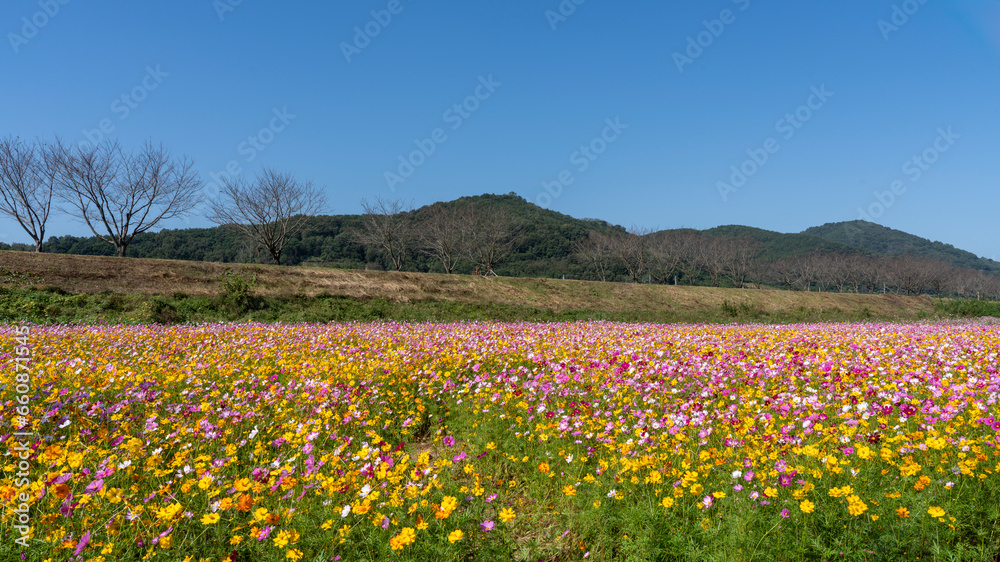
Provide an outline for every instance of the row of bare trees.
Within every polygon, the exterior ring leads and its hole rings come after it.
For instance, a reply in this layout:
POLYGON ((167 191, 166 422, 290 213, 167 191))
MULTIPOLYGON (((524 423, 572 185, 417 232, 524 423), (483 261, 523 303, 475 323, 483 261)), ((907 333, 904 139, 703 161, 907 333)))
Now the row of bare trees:
MULTIPOLYGON (((636 229, 592 232, 573 246, 574 257, 591 267, 604 282, 624 275, 631 281, 720 285, 723 280, 738 288, 762 284, 809 291, 928 293, 1000 299, 1000 277, 977 270, 959 270, 940 260, 912 256, 876 257, 857 254, 815 253, 765 261, 761 244, 753 239, 706 235, 695 230, 653 231, 636 229)), ((114 246, 118 256, 124 256, 135 237, 170 219, 190 214, 203 200, 202 182, 188 157, 175 157, 165 146, 148 143, 133 151, 113 142, 92 146, 39 141, 25 142, 9 137, 0 140, 0 213, 17 221, 33 240, 35 251, 42 251, 47 223, 55 210, 85 223, 95 236, 114 246)), ((483 275, 495 275, 496 266, 516 252, 523 238, 523 228, 509 208, 489 201, 463 201, 429 207, 416 222, 412 208, 397 200, 362 201, 362 224, 349 232, 358 243, 380 250, 396 270, 401 270, 408 257, 419 251, 439 262, 447 274, 465 261, 483 275)), ((219 195, 208 203, 208 219, 243 236, 256 253, 280 265, 285 245, 327 206, 323 191, 286 173, 264 168, 252 179, 224 178, 219 195)))
POLYGON ((646 280, 662 283, 704 283, 718 286, 726 278, 733 287, 749 287, 765 284, 793 290, 855 292, 890 292, 914 295, 929 293, 940 295, 951 294, 974 298, 1000 298, 1000 277, 982 271, 956 268, 942 260, 908 255, 895 257, 834 253, 812 253, 775 260, 764 259, 762 244, 748 237, 738 238, 707 235, 694 230, 653 231, 634 229, 603 233, 594 231, 574 245, 573 252, 577 260, 591 267, 602 281, 612 280, 622 271, 634 283, 646 280))
POLYGON ((183 215, 198 204, 201 182, 187 158, 175 158, 164 146, 147 143, 137 151, 126 151, 117 142, 96 147, 68 146, 59 140, 26 142, 8 137, 0 141, 0 213, 17 221, 33 240, 36 251, 41 251, 48 221, 54 210, 70 215, 85 223, 96 236, 114 246, 118 255, 123 256, 135 236, 147 231, 162 221, 183 215))
POLYGON ((496 266, 515 252, 522 238, 523 227, 508 208, 487 202, 464 202, 433 206, 417 225, 411 208, 402 201, 378 198, 374 201, 362 200, 362 226, 350 230, 352 237, 362 244, 377 248, 384 254, 396 270, 401 270, 406 259, 414 252, 420 252, 440 263, 446 273, 451 274, 461 262, 468 261, 481 275, 495 275, 496 266))
MULTIPOLYGON (((67 145, 59 139, 52 141, 25 141, 9 136, 0 140, 0 213, 17 221, 33 240, 36 253, 42 251, 48 221, 54 211, 73 217, 86 225, 96 237, 114 246, 117 255, 123 258, 135 237, 169 220, 190 214, 203 202, 202 181, 187 157, 175 157, 166 147, 149 142, 136 150, 128 150, 115 141, 96 145, 67 145)), ((209 219, 241 234, 261 253, 266 252, 275 263, 280 263, 283 248, 291 237, 302 229, 309 216, 321 212, 325 206, 324 194, 309 182, 300 182, 291 175, 264 168, 253 180, 226 178, 222 183, 219 196, 209 202, 209 219)))
POLYGON ((702 274, 706 275, 713 286, 719 286, 721 278, 728 278, 734 286, 741 287, 748 283, 761 248, 759 242, 748 238, 732 238, 707 236, 692 230, 666 231, 655 232, 639 229, 627 231, 613 231, 606 233, 591 231, 587 238, 576 243, 573 248, 574 256, 580 261, 593 267, 599 279, 606 281, 615 264, 622 266, 632 282, 637 283, 646 278, 662 283, 676 283, 679 278, 690 284, 702 274))
MULTIPOLYGON (((84 222, 94 235, 112 245, 122 258, 135 237, 170 219, 190 214, 204 201, 202 183, 190 159, 175 157, 165 146, 148 143, 133 152, 114 142, 93 146, 64 144, 61 140, 24 142, 11 136, 0 140, 0 212, 16 220, 34 241, 35 251, 42 251, 47 225, 53 209, 84 222)), ((466 260, 484 275, 494 275, 497 264, 513 254, 521 239, 522 229, 509 209, 482 201, 434 206, 415 229, 411 210, 402 201, 377 199, 373 202, 363 201, 362 225, 350 231, 356 242, 381 249, 396 270, 401 270, 408 255, 420 251, 436 259, 448 274, 466 260)), ((223 178, 218 196, 208 202, 207 219, 242 236, 251 255, 280 264, 286 243, 305 228, 309 218, 326 210, 326 200, 322 190, 287 173, 265 168, 251 178, 223 178)))
POLYGON ((938 259, 908 255, 893 257, 835 253, 821 254, 813 253, 760 264, 760 278, 764 282, 790 289, 867 293, 890 292, 911 295, 930 293, 941 295, 949 294, 972 298, 1000 298, 1000 277, 980 270, 957 268, 948 263, 938 259))

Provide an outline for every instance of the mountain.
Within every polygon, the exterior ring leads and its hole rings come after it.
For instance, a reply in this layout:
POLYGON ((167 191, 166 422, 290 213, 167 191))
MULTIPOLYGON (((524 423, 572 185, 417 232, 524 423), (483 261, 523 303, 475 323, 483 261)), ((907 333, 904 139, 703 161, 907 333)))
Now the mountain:
MULTIPOLYGON (((512 193, 505 195, 485 195, 465 197, 449 202, 439 202, 408 212, 417 224, 438 207, 484 202, 507 209, 522 226, 520 246, 515 254, 502 262, 496 273, 506 276, 555 278, 563 276, 573 279, 593 280, 597 277, 589 267, 574 260, 571 255, 571 244, 586 237, 591 230, 606 232, 623 229, 597 219, 579 219, 539 207, 512 193)), ((313 265, 352 269, 390 269, 390 264, 378 251, 354 241, 348 233, 348 229, 361 227, 361 215, 312 216, 303 232, 289 241, 283 254, 282 263, 286 265, 313 265)), ((138 235, 128 248, 127 256, 141 258, 173 259, 229 263, 248 260, 253 255, 239 237, 229 229, 211 228, 166 230, 138 235)), ((109 256, 114 254, 112 246, 94 237, 61 236, 49 238, 43 249, 50 253, 109 256)), ((433 258, 414 251, 404 264, 403 271, 442 272, 441 267, 433 258)), ((29 250, 24 244, 0 245, 0 249, 29 250)), ((472 273, 472 266, 465 264, 455 270, 459 273, 472 273)))
MULTIPOLYGON (((436 203, 408 212, 417 225, 437 208, 476 202, 486 202, 506 209, 522 224, 521 243, 516 253, 498 266, 497 273, 502 276, 559 278, 595 280, 594 268, 572 259, 572 245, 594 231, 606 233, 625 229, 597 219, 579 219, 537 206, 511 192, 505 195, 489 194, 436 203)), ((722 226, 702 231, 707 236, 748 237, 760 242, 764 250, 762 258, 766 261, 813 253, 858 253, 895 256, 909 254, 940 259, 955 266, 1000 273, 1000 263, 984 259, 954 247, 863 221, 853 221, 810 228, 800 233, 782 233, 740 225, 722 226)), ((313 216, 304 231, 289 242, 283 255, 283 264, 324 266, 348 269, 389 269, 388 260, 375 249, 367 248, 350 237, 347 230, 361 225, 361 215, 313 216)), ((138 235, 127 250, 130 257, 223 262, 249 261, 254 257, 242 240, 230 230, 219 228, 165 230, 138 235)), ((113 255, 112 246, 94 237, 51 237, 45 244, 45 252, 66 254, 113 255)), ((440 265, 429 256, 414 251, 404 264, 403 271, 442 272, 440 265)), ((612 266, 610 279, 626 280, 625 269, 612 266)), ((28 246, 0 244, 0 249, 29 250, 28 246)), ((457 273, 471 273, 471 266, 466 264, 456 269, 457 273)))
POLYGON ((763 258, 775 260, 813 252, 824 253, 842 253, 846 254, 863 253, 862 249, 837 241, 832 241, 804 233, 782 233, 751 227, 736 225, 728 225, 708 229, 702 232, 708 235, 735 238, 745 237, 753 239, 761 243, 764 251, 763 258))
POLYGON ((1000 273, 1000 263, 989 259, 979 257, 971 253, 937 241, 933 241, 866 221, 851 221, 825 224, 807 229, 801 233, 828 241, 851 246, 871 253, 892 256, 913 255, 941 260, 956 267, 1000 273))

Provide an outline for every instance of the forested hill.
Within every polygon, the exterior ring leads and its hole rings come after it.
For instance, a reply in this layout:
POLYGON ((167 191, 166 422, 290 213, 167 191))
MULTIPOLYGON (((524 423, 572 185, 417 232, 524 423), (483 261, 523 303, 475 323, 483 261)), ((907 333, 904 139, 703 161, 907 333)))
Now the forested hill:
POLYGON ((837 241, 831 241, 805 233, 782 233, 751 227, 735 225, 727 225, 704 230, 705 234, 732 238, 749 237, 761 243, 765 259, 779 259, 792 257, 813 252, 826 253, 863 253, 862 249, 837 241))
POLYGON ((828 241, 848 245, 875 254, 898 256, 910 254, 944 261, 961 268, 1000 272, 1000 263, 989 259, 979 257, 972 253, 938 241, 933 241, 866 221, 857 220, 848 222, 830 223, 808 229, 801 233, 828 241))
MULTIPOLYGON (((497 274, 509 276, 596 279, 593 268, 573 258, 573 244, 586 239, 590 231, 606 233, 626 230, 598 219, 579 219, 539 207, 512 193, 505 195, 481 195, 422 207, 408 213, 415 228, 437 208, 473 202, 487 203, 507 208, 521 226, 520 242, 515 253, 496 267, 497 274)), ((938 242, 933 242, 874 224, 856 221, 849 223, 834 223, 808 229, 801 233, 784 234, 745 226, 723 226, 703 231, 704 235, 724 237, 749 237, 761 243, 764 261, 815 253, 866 253, 937 258, 959 267, 1000 272, 1000 264, 938 242)), ((304 231, 288 243, 282 261, 288 265, 310 264, 352 269, 389 268, 389 263, 377 248, 365 246, 353 240, 347 229, 361 227, 361 215, 314 216, 304 231)), ((225 262, 254 261, 255 257, 237 235, 224 228, 169 229, 139 235, 127 250, 132 257, 225 262)), ((51 237, 45 244, 45 252, 90 255, 114 255, 113 247, 95 237, 51 237)), ((418 251, 411 251, 403 267, 407 271, 441 271, 441 267, 430 257, 418 251)), ((0 244, 0 249, 28 250, 28 246, 0 244)), ((469 273, 473 267, 466 262, 455 271, 469 273)))
MULTIPOLYGON (((526 277, 565 277, 573 279, 594 279, 594 274, 588 267, 572 258, 571 244, 587 237, 590 231, 625 230, 599 220, 578 219, 536 206, 513 194, 466 197, 450 202, 440 202, 408 212, 416 228, 435 208, 473 202, 483 202, 508 208, 521 225, 520 242, 516 252, 496 269, 499 275, 526 277)), ((281 259, 284 265, 317 265, 349 269, 391 269, 390 264, 377 248, 365 246, 353 240, 347 230, 361 227, 362 219, 360 215, 313 216, 304 231, 289 242, 281 259)), ((138 235, 128 248, 129 257, 225 262, 254 261, 254 257, 247 249, 240 237, 227 228, 174 229, 138 235)), ((49 238, 44 247, 45 252, 87 255, 115 255, 111 245, 95 237, 62 236, 49 238)), ((404 271, 441 271, 441 267, 430 257, 419 251, 411 251, 402 267, 404 271)), ((473 266, 464 262, 455 270, 460 273, 470 273, 473 266)), ((24 245, 0 245, 0 249, 32 249, 24 245)))

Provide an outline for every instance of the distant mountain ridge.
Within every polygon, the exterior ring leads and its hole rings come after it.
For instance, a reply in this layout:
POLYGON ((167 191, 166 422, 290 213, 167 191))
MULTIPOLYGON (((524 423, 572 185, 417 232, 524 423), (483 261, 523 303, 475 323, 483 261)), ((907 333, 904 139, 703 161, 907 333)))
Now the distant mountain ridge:
POLYGON ((871 253, 892 256, 900 256, 909 254, 942 260, 958 267, 1000 273, 1000 262, 978 256, 972 253, 938 241, 933 241, 874 223, 860 220, 831 223, 806 229, 803 234, 829 241, 846 245, 871 253))
MULTIPOLYGON (((945 244, 863 221, 848 221, 813 227, 799 233, 781 233, 747 226, 727 225, 700 231, 709 236, 753 238, 762 244, 764 261, 774 260, 812 253, 872 254, 890 256, 910 255, 939 259, 956 267, 974 269, 1000 274, 1000 263, 945 244)), ((488 194, 461 198, 455 201, 434 203, 408 212, 418 224, 434 207, 481 201, 507 207, 523 226, 520 249, 496 270, 501 275, 523 277, 564 277, 574 279, 595 279, 592 268, 572 258, 573 245, 595 231, 606 233, 625 229, 599 219, 579 219, 537 206, 514 194, 503 195, 488 194)), ((385 268, 389 265, 378 251, 353 241, 346 231, 361 224, 361 215, 314 216, 305 231, 287 245, 283 261, 288 265, 318 265, 352 269, 385 268)), ((240 239, 230 231, 222 228, 165 230, 138 235, 127 253, 132 257, 224 262, 242 261, 248 257, 240 239)), ((45 244, 45 251, 53 253, 92 255, 113 255, 113 247, 95 237, 51 237, 45 244)), ((405 271, 438 271, 439 267, 429 256, 414 252, 404 266, 405 271)), ((24 244, 0 244, 0 249, 33 250, 24 244)), ((461 273, 471 273, 470 266, 455 270, 461 273)))

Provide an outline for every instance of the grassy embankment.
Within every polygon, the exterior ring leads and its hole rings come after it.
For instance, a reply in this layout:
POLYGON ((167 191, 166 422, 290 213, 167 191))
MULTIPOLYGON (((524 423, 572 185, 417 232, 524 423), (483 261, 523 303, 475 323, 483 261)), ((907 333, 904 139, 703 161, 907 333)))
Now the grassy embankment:
POLYGON ((748 290, 518 278, 485 278, 476 276, 341 270, 87 256, 0 252, 0 320, 64 323, 151 323, 207 322, 223 320, 285 322, 314 322, 390 320, 419 321, 496 320, 507 321, 530 320, 553 321, 594 320, 669 322, 727 322, 740 321, 785 322, 884 320, 909 321, 950 316, 1000 316, 1000 303, 885 295, 867 295, 769 290, 748 290))

